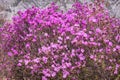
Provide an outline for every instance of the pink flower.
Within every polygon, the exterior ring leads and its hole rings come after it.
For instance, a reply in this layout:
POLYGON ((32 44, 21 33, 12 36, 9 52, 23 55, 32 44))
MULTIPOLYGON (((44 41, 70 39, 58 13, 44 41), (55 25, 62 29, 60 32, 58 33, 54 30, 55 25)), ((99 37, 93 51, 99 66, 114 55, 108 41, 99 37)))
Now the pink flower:
POLYGON ((8 56, 11 56, 9 57, 13 56, 13 53, 12 52, 8 52, 8 56))
POLYGON ((38 58, 37 58, 33 60, 34 62, 39 63, 40 59, 38 58))
POLYGON ((102 33, 102 30, 100 28, 96 28, 96 32, 101 33, 102 33))
POLYGON ((17 61, 21 63, 24 61, 22 60, 17 61))
POLYGON ((22 64, 20 63, 18 63, 17 66, 22 66, 22 64))
POLYGON ((32 38, 34 39, 31 41, 36 42, 36 38, 32 38))
POLYGON ((69 74, 69 72, 65 70, 63 70, 63 78, 66 78, 69 74))
POLYGON ((76 35, 85 37, 89 37, 88 36, 84 31, 78 31, 80 32, 76 33, 76 35))
POLYGON ((120 49, 120 46, 118 45, 117 44, 116 49, 120 49))
POLYGON ((118 74, 118 70, 116 69, 115 68, 114 74, 118 74))
POLYGON ((90 38, 90 41, 94 41, 94 39, 92 38, 90 38))
POLYGON ((49 33, 44 33, 44 37, 45 35, 47 38, 48 34, 49 33))
POLYGON ((29 37, 33 36, 33 34, 28 34, 25 36, 29 37))
POLYGON ((49 80, 44 76, 42 76, 42 80, 49 80))
POLYGON ((38 53, 41 53, 42 52, 40 48, 38 48, 38 53))
POLYGON ((82 24, 87 24, 87 21, 86 20, 82 20, 82 24))
POLYGON ((28 42, 25 47, 28 48, 30 48, 30 44, 28 42))
POLYGON ((114 53, 117 49, 115 48, 113 48, 114 53))
POLYGON ((17 55, 18 53, 18 51, 12 48, 11 50, 13 51, 14 55, 17 55))
POLYGON ((83 49, 81 49, 82 54, 85 50, 83 49))
POLYGON ((51 43, 51 47, 53 48, 57 48, 58 46, 58 44, 51 43))
POLYGON ((112 69, 112 66, 110 66, 105 69, 110 70, 112 69))
POLYGON ((111 42, 108 43, 110 47, 111 46, 114 44, 111 42))
MULTIPOLYGON (((15 19, 10 23, 0 28, 0 50, 3 49, 1 54, 3 54, 3 56, 6 52, 8 55, 14 57, 10 60, 13 60, 13 64, 6 64, 6 62, 2 63, 13 72, 12 70, 16 70, 18 66, 23 69, 21 72, 22 72, 23 74, 24 70, 31 69, 31 73, 27 72, 32 75, 32 76, 37 77, 42 80, 55 79, 53 78, 59 77, 59 72, 61 76, 61 72, 62 74, 61 80, 62 79, 68 80, 67 79, 68 76, 78 79, 79 76, 73 74, 79 74, 80 72, 80 68, 82 67, 86 68, 87 67, 93 67, 90 65, 86 65, 92 62, 91 61, 94 63, 98 62, 101 66, 102 62, 107 61, 105 68, 106 69, 110 66, 112 66, 112 69, 108 71, 113 75, 118 73, 118 70, 120 67, 118 59, 119 57, 119 52, 120 48, 119 44, 120 40, 119 29, 120 20, 110 17, 106 11, 107 10, 102 9, 102 11, 96 8, 103 8, 99 6, 91 3, 90 2, 91 7, 86 3, 82 5, 83 4, 76 3, 71 9, 64 13, 58 9, 57 9, 55 5, 50 6, 49 8, 41 9, 35 7, 31 9, 29 9, 22 13, 19 13, 15 19), (17 66, 11 69, 11 67, 7 67, 7 65, 16 66, 17 66), (36 75, 36 73, 41 74, 43 79, 41 79, 41 76, 36 75)), ((100 68, 95 68, 98 69, 100 68)))
POLYGON ((97 19, 95 17, 91 17, 90 16, 89 21, 96 22, 97 22, 97 19))
POLYGON ((86 41, 82 41, 82 44, 87 45, 88 45, 88 42, 86 41))
POLYGON ((69 40, 70 38, 71 37, 67 36, 66 39, 69 40))
POLYGON ((63 40, 63 39, 60 35, 58 38, 59 40, 63 40))
POLYGON ((42 60, 43 60, 44 63, 47 63, 48 58, 43 56, 42 60))
POLYGON ((70 62, 65 64, 67 65, 65 66, 70 67, 72 64, 70 62))
POLYGON ((29 60, 24 60, 26 66, 29 62, 29 60))
POLYGON ((103 50, 104 49, 99 49, 99 52, 102 52, 103 50))
POLYGON ((59 72, 60 71, 60 67, 54 67, 54 71, 59 72))
POLYGON ((104 57, 104 55, 101 55, 102 60, 104 57))
POLYGON ((84 54, 79 54, 79 59, 81 60, 85 60, 85 56, 82 55, 84 54))
POLYGON ((74 26, 79 27, 77 26, 81 26, 78 24, 74 24, 74 26))
POLYGON ((94 55, 90 55, 90 58, 93 59, 94 59, 94 55))
POLYGON ((45 69, 41 72, 45 75, 43 76, 50 77, 50 70, 49 69, 45 69))
POLYGON ((57 76, 56 75, 56 72, 52 72, 51 75, 53 77, 57 76))
POLYGON ((62 65, 62 69, 66 69, 67 67, 63 62, 62 65))

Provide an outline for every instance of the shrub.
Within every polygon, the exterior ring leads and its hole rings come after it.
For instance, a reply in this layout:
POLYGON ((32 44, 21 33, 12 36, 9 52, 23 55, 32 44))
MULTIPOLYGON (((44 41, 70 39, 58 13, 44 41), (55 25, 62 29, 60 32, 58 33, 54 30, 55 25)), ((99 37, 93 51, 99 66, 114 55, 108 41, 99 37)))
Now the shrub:
POLYGON ((53 3, 52 3, 50 7, 44 9, 36 8, 38 7, 33 7, 23 12, 19 11, 17 16, 13 17, 13 19, 12 23, 8 23, 3 26, 0 33, 2 37, 1 41, 2 41, 1 45, 3 50, 2 54, 8 54, 9 58, 9 62, 11 62, 11 64, 6 64, 5 66, 9 65, 9 74, 13 74, 8 76, 11 80, 13 78, 16 80, 52 80, 107 80, 111 80, 118 79, 120 74, 120 19, 110 17, 108 10, 104 9, 104 5, 95 2, 93 3, 86 3, 82 4, 78 2, 73 5, 73 7, 64 13, 53 3))

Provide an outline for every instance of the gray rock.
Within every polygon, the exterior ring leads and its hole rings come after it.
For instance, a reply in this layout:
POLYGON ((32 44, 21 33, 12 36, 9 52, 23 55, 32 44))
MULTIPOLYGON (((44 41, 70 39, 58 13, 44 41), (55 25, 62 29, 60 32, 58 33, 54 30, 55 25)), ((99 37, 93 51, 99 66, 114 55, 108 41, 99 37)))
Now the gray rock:
MULTIPOLYGON (((48 6, 52 1, 53 3, 53 1, 57 3, 57 4, 60 8, 61 9, 65 11, 72 6, 72 4, 76 1, 78 1, 76 0, 0 0, 0 19, 3 18, 6 20, 10 20, 12 19, 11 17, 16 14, 19 10, 23 10, 22 11, 29 8, 33 6, 41 7, 42 8, 48 6)), ((109 6, 106 7, 109 9, 112 16, 119 17, 120 19, 120 0, 107 0, 105 1, 109 3, 109 6)), ((79 1, 81 2, 85 2, 85 0, 78 0, 79 1)), ((86 0, 88 2, 95 1, 93 0, 86 0)))
POLYGON ((111 9, 110 9, 112 13, 115 17, 119 17, 120 19, 120 0, 109 0, 110 5, 111 9))

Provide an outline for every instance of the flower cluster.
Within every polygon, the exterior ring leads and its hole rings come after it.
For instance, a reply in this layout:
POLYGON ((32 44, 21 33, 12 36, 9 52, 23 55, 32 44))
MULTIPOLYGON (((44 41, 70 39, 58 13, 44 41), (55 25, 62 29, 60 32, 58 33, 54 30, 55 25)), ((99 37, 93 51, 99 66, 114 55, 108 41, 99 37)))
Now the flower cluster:
POLYGON ((37 80, 37 79, 44 80, 75 80, 86 79, 88 78, 94 80, 102 79, 106 79, 108 80, 113 79, 113 76, 117 76, 115 78, 120 74, 120 38, 120 19, 115 18, 111 17, 110 16, 108 11, 104 9, 104 5, 97 3, 86 3, 82 4, 77 2, 73 6, 73 7, 64 13, 53 3, 48 7, 44 9, 42 9, 35 7, 30 8, 23 12, 19 11, 17 16, 13 17, 13 19, 12 23, 8 23, 3 26, 0 30, 1 42, 0 46, 2 46, 2 50, 3 50, 2 54, 8 54, 8 56, 12 58, 13 64, 14 65, 10 68, 12 76, 13 77, 17 80, 21 79, 26 78, 37 80))

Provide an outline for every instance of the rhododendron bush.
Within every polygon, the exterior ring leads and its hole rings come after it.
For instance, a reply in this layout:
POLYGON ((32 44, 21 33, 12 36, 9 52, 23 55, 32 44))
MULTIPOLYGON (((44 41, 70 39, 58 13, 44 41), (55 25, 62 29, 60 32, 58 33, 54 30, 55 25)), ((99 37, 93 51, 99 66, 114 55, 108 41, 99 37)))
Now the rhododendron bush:
POLYGON ((92 3, 86 3, 82 4, 78 2, 77 1, 68 11, 64 12, 57 7, 53 2, 49 7, 42 9, 35 7, 33 7, 22 12, 20 11, 19 10, 18 15, 13 17, 13 21, 10 23, 6 23, 0 30, 0 37, 1 41, 0 45, 1 51, 2 49, 1 54, 7 54, 7 56, 6 57, 10 60, 4 60, 7 62, 5 62, 0 66, 4 68, 6 67, 4 66, 10 66, 5 70, 10 74, 6 75, 10 80, 12 79, 12 78, 16 80, 109 80, 120 79, 120 23, 120 19, 114 18, 115 17, 110 17, 109 11, 104 8, 104 5, 96 2, 92 3))

